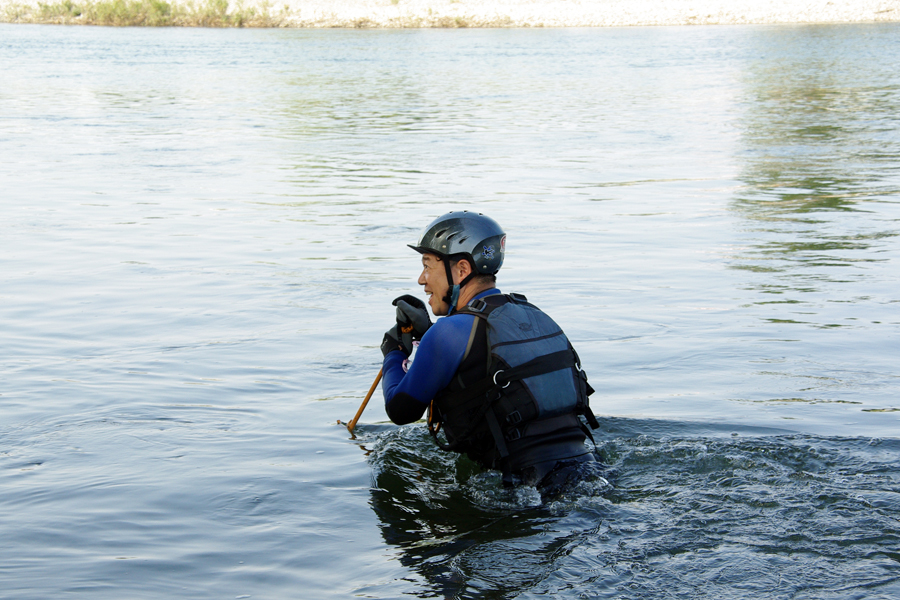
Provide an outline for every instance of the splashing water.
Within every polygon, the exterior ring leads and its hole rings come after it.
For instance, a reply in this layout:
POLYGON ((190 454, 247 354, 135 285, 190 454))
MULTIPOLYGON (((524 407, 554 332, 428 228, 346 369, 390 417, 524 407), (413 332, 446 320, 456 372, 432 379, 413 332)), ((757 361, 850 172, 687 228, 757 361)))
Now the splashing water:
POLYGON ((433 593, 450 598, 524 598, 574 594, 580 598, 743 598, 850 598, 864 591, 867 598, 891 598, 900 590, 900 441, 780 434, 753 430, 710 432, 707 427, 682 423, 606 419, 601 426, 607 438, 597 450, 614 485, 598 476, 543 504, 535 488, 503 489, 499 472, 479 472, 468 459, 436 449, 422 426, 410 426, 376 434, 370 432, 364 443, 372 447, 369 459, 375 474, 371 502, 381 520, 384 540, 399 550, 401 562, 420 573, 433 593))

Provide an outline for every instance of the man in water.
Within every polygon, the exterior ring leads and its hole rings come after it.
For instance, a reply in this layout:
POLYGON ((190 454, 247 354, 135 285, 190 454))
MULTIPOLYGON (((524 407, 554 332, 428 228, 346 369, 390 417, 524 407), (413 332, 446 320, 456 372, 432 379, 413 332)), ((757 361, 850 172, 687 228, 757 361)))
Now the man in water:
POLYGON ((584 442, 590 432, 579 418, 581 414, 594 429, 599 426, 587 403, 591 390, 576 353, 559 326, 519 294, 503 295, 496 286, 496 275, 503 263, 506 235, 495 221, 481 214, 464 211, 445 214, 428 225, 414 249, 422 255, 423 270, 417 282, 424 287, 432 313, 441 318, 432 324, 424 303, 409 294, 396 299, 397 324, 386 333, 382 342, 385 408, 392 422, 403 425, 420 419, 427 410, 429 428, 441 448, 464 453, 484 468, 502 470, 506 485, 524 484, 536 486, 543 494, 551 493, 596 461, 584 442), (409 362, 413 340, 420 340, 414 360, 409 362), (436 432, 442 428, 448 442, 441 442, 436 432))

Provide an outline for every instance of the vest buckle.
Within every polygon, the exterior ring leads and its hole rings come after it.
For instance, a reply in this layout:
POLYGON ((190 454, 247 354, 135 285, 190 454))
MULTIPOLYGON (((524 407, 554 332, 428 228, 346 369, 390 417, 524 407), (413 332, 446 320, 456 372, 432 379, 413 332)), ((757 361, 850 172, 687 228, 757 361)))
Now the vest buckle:
POLYGON ((510 424, 514 425, 519 423, 523 420, 520 412, 517 410, 511 413, 506 417, 506 421, 510 424))
POLYGON ((475 300, 467 307, 469 311, 476 313, 482 313, 485 309, 487 307, 487 303, 482 299, 480 298, 475 300))

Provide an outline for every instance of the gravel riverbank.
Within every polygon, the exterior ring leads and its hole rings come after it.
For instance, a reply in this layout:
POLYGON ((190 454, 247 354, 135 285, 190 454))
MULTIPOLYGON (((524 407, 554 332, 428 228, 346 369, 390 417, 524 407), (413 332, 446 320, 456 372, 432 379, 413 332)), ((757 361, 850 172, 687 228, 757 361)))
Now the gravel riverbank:
POLYGON ((197 25, 228 26, 413 28, 418 27, 601 27, 724 24, 835 23, 900 21, 900 0, 527 0, 246 0, 242 2, 233 0, 113 0, 0 0, 0 21, 28 23, 197 25), (128 21, 109 18, 139 9, 155 11, 150 17, 128 21), (101 4, 106 10, 90 9, 101 4))

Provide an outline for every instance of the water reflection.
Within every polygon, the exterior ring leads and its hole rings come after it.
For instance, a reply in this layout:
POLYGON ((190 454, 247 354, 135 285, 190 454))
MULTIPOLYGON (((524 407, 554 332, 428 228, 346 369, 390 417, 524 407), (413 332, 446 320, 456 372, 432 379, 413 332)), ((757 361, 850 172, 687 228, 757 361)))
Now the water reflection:
POLYGON ((740 179, 748 186, 732 205, 745 218, 763 221, 799 221, 813 224, 828 220, 815 212, 861 210, 859 203, 899 193, 896 183, 900 150, 896 115, 900 113, 900 83, 893 72, 885 70, 883 64, 856 55, 856 60, 843 62, 818 58, 825 46, 835 41, 848 41, 840 36, 825 36, 816 28, 799 32, 773 31, 758 40, 762 48, 778 42, 792 45, 793 52, 779 55, 777 60, 766 57, 748 65, 744 75, 745 95, 741 134, 747 157, 740 179), (872 86, 874 81, 882 81, 884 85, 872 86))
POLYGON ((899 190, 896 179, 900 145, 896 115, 900 113, 900 87, 896 75, 864 53, 836 54, 851 59, 839 60, 826 48, 860 43, 831 28, 802 28, 795 30, 773 30, 758 39, 761 58, 747 64, 744 77, 745 88, 744 111, 740 127, 745 157, 740 178, 745 185, 729 206, 744 222, 742 236, 746 242, 732 254, 730 268, 773 276, 750 278, 752 289, 767 294, 788 292, 803 293, 825 291, 841 296, 850 289, 846 286, 866 277, 865 265, 889 260, 878 253, 898 234, 895 224, 880 216, 878 202, 894 202, 899 190), (780 52, 784 46, 790 46, 792 52, 780 52))

